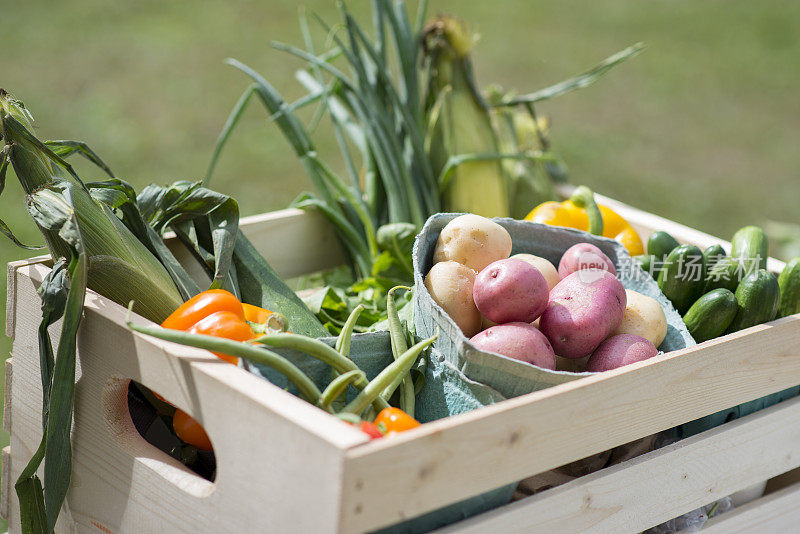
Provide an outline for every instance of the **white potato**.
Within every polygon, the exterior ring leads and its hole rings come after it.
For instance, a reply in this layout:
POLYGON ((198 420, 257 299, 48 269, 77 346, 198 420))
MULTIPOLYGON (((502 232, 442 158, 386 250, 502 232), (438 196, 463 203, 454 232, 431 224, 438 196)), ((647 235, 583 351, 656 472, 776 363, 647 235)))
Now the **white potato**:
POLYGON ((663 342, 667 331, 667 322, 664 311, 658 302, 652 298, 632 290, 626 288, 627 303, 622 322, 613 334, 634 334, 645 338, 651 342, 657 347, 663 342))
POLYGON ((531 254, 523 253, 512 255, 511 257, 525 261, 539 270, 546 280, 550 290, 560 281, 560 277, 556 268, 549 260, 531 254))
POLYGON ((425 278, 425 286, 432 297, 444 310, 448 314, 467 337, 471 337, 481 330, 482 317, 473 300, 473 288, 476 275, 472 269, 455 261, 443 261, 434 265, 425 278))
POLYGON ((465 214, 455 218, 442 229, 435 248, 433 259, 434 263, 449 261, 454 261, 467 266, 478 273, 492 262, 509 257, 512 247, 512 240, 507 230, 495 222, 487 218, 472 214, 465 214))

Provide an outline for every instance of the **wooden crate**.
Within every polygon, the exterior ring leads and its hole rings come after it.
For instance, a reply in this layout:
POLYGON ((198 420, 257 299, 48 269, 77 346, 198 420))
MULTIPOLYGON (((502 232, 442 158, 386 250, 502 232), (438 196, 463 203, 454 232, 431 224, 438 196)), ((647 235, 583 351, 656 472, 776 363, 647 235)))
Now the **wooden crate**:
MULTIPOLYGON (((290 394, 207 353, 131 333, 124 327, 125 309, 90 291, 80 332, 72 484, 58 527, 61 532, 363 532, 382 527, 735 405, 800 384, 800 315, 784 318, 625 368, 599 374, 425 425, 396 437, 369 442, 365 435, 290 394), (207 482, 143 440, 136 432, 128 415, 125 391, 130 378, 152 388, 203 423, 213 440, 219 468, 215 483, 207 482)), ((657 524, 749 486, 800 466, 800 397, 775 406, 656 451, 448 527, 445 532, 636 532, 657 524)), ((13 359, 8 361, 5 427, 11 434, 11 447, 3 451, 2 513, 10 519, 10 532, 19 532, 18 503, 12 486, 41 437, 41 397, 36 332, 40 314, 36 289, 48 270, 45 257, 9 264, 7 334, 14 339, 13 359)), ((284 278, 335 266, 341 259, 336 239, 320 216, 289 209, 242 220, 243 229, 284 278)), ((753 526, 770 531, 789 531, 800 517, 800 484, 790 485, 712 522, 710 530, 724 533, 753 526)), ((718 239, 607 199, 600 199, 633 223, 645 238, 654 229, 666 229, 680 240, 705 247, 718 239)), ((783 264, 770 259, 770 269, 779 270, 783 264)))

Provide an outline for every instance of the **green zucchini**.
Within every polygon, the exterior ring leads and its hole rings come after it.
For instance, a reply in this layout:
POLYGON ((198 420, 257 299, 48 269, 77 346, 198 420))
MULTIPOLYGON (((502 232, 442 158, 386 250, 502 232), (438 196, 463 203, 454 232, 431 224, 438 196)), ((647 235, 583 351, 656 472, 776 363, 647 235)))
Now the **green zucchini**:
POLYGON ((756 226, 746 226, 737 231, 734 235, 731 241, 731 257, 742 261, 748 274, 756 271, 762 268, 766 268, 766 263, 768 255, 768 241, 766 236, 762 229, 756 226))
POLYGON ((233 259, 241 295, 241 301, 281 313, 288 321, 289 327, 293 333, 316 337, 323 337, 331 335, 314 314, 288 285, 281 279, 264 258, 239 229, 235 245, 233 259))
POLYGON ((657 231, 650 235, 647 244, 647 253, 654 256, 659 259, 663 260, 673 250, 679 246, 679 242, 675 238, 665 231, 657 231))
POLYGON ((779 316, 782 317, 795 314, 800 313, 800 257, 796 257, 788 262, 778 279, 780 290, 780 295, 779 316))
POLYGON ((698 298, 702 295, 705 284, 705 277, 704 258, 701 250, 693 245, 680 245, 669 253, 659 273, 658 284, 665 296, 670 299, 675 307, 681 314, 685 313, 698 298))
POLYGON ((707 247, 703 253, 704 258, 707 272, 720 260, 724 257, 726 257, 725 251, 721 245, 715 244, 707 247))
POLYGON ((683 318, 684 322, 693 338, 699 343, 722 335, 732 322, 737 314, 738 306, 734 293, 727 289, 719 288, 706 293, 693 304, 683 318))
POLYGON ((738 304, 737 314, 733 321, 725 333, 733 332, 770 321, 775 318, 779 310, 780 296, 780 290, 778 281, 775 276, 763 269, 749 274, 740 282, 735 294, 738 304))
POLYGON ((735 259, 726 256, 719 259, 711 267, 707 267, 704 292, 708 292, 720 288, 725 288, 732 292, 735 292, 743 275, 743 271, 740 267, 740 263, 735 259))

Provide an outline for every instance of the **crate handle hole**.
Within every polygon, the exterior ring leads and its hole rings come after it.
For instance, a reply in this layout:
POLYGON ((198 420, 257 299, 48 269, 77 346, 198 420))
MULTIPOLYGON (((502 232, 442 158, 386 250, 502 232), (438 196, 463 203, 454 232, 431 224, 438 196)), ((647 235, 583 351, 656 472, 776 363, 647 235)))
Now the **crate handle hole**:
POLYGON ((159 401, 156 394, 141 384, 128 378, 112 377, 107 382, 102 395, 103 414, 112 439, 124 450, 184 490, 198 497, 206 497, 214 491, 216 474, 216 460, 213 450, 201 450, 184 442, 175 435, 172 424, 174 413, 178 410, 165 401, 159 401))

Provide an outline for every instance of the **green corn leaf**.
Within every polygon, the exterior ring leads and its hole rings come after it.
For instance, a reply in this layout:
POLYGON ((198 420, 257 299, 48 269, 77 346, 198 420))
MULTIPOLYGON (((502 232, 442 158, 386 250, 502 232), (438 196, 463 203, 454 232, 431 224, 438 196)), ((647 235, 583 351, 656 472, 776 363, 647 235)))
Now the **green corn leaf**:
POLYGON ((49 334, 48 328, 63 316, 67 301, 68 289, 68 278, 69 274, 67 260, 63 258, 54 264, 53 268, 46 276, 38 290, 42 303, 42 318, 38 331, 40 363, 40 368, 43 396, 42 421, 44 431, 48 420, 50 391, 55 360, 52 345, 49 334))
POLYGON ((106 163, 85 143, 71 140, 52 140, 50 141, 45 141, 45 145, 49 147, 54 153, 60 157, 65 159, 71 155, 76 153, 84 157, 105 172, 109 177, 114 178, 114 174, 106 163))
POLYGON ((449 187, 453 171, 460 165, 471 162, 503 160, 510 159, 514 160, 537 161, 558 161, 553 155, 536 152, 531 152, 527 153, 512 154, 492 153, 480 153, 462 154, 450 156, 443 168, 440 174, 439 181, 439 187, 443 191, 449 187))
POLYGON ((237 125, 256 90, 255 84, 251 84, 240 97, 229 115, 213 149, 212 156, 203 181, 203 185, 208 185, 221 153, 231 134, 237 125))
POLYGON ((0 219, 0 232, 13 242, 17 247, 22 248, 28 250, 39 250, 45 248, 44 246, 40 245, 29 245, 22 242, 15 236, 10 228, 7 223, 0 219))
POLYGON ((639 54, 645 47, 643 43, 637 43, 607 58, 595 67, 584 73, 533 93, 505 98, 494 106, 511 106, 528 103, 533 103, 553 98, 581 88, 587 87, 596 81, 615 66, 639 54))
MULTIPOLYGON (((203 267, 207 267, 207 260, 213 260, 214 270, 210 275, 212 279, 212 288, 224 287, 235 292, 235 287, 230 280, 230 269, 239 218, 238 203, 231 197, 205 188, 198 182, 178 181, 167 187, 151 185, 144 189, 136 199, 142 212, 156 232, 163 232, 168 227, 172 228, 187 247, 194 253, 203 267), (189 221, 204 232, 195 234, 198 238, 208 237, 207 242, 200 243, 197 239, 192 239, 184 227, 189 221)), ((189 282, 179 284, 191 289, 189 282)))
POLYGON ((121 179, 112 179, 101 182, 92 182, 87 184, 92 196, 97 200, 104 203, 113 209, 119 209, 122 213, 122 220, 125 225, 159 260, 167 271, 180 292, 183 299, 187 300, 200 292, 200 288, 174 256, 157 232, 144 220, 138 206, 136 192, 131 185, 121 179))
POLYGON ((44 493, 41 481, 36 472, 44 457, 46 438, 46 430, 39 446, 14 485, 19 500, 20 516, 20 526, 23 534, 47 534, 47 519, 45 510, 44 493))
POLYGON ((52 531, 69 487, 71 475, 72 461, 70 434, 71 430, 75 384, 76 354, 76 337, 82 314, 87 281, 87 260, 84 252, 79 254, 70 269, 70 286, 65 308, 63 325, 53 372, 53 381, 50 393, 44 463, 44 498, 48 531, 52 531))

